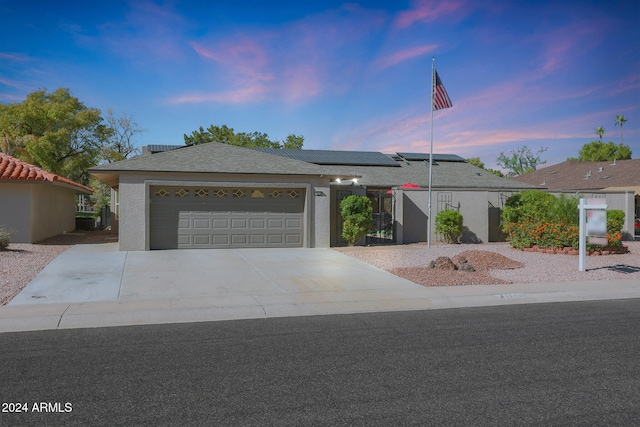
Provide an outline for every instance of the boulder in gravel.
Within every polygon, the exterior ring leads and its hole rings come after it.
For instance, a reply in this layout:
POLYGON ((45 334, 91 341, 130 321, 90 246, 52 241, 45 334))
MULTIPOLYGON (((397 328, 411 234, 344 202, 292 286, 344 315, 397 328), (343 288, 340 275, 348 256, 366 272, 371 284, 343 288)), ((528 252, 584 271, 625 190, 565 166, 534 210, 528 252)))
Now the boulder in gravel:
POLYGON ((464 271, 470 272, 474 272, 475 270, 475 268, 469 264, 465 263, 459 267, 459 270, 464 271))
POLYGON ((437 257, 434 263, 434 268, 444 270, 457 270, 458 268, 455 264, 450 258, 446 257, 437 257))

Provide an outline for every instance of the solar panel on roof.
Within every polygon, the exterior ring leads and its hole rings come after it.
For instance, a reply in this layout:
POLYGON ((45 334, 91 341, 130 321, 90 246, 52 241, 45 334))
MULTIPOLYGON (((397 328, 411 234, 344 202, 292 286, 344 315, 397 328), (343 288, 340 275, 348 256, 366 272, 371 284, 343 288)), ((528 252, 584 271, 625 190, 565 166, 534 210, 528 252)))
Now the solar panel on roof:
POLYGON ((349 151, 327 150, 280 149, 274 148, 255 148, 255 150, 267 153, 315 164, 324 165, 341 165, 364 166, 391 166, 395 167, 400 166, 391 158, 379 152, 365 152, 349 151))
MULTIPOLYGON (((398 152, 397 155, 408 161, 429 161, 429 153, 414 153, 398 152)), ((465 162, 464 158, 457 155, 451 154, 433 154, 433 161, 454 162, 465 162)))
POLYGON ((149 152, 154 153, 169 151, 187 146, 185 145, 168 145, 155 144, 151 145, 147 146, 149 152))

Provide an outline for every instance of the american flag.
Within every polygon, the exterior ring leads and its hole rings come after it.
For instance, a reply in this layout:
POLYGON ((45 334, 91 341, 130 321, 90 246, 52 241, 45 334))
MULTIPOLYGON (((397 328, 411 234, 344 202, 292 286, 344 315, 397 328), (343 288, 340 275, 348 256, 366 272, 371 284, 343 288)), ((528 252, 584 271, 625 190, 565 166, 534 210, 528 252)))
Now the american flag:
POLYGON ((433 110, 436 111, 442 109, 449 108, 453 106, 451 101, 449 97, 437 72, 434 69, 435 73, 435 79, 433 87, 433 110))

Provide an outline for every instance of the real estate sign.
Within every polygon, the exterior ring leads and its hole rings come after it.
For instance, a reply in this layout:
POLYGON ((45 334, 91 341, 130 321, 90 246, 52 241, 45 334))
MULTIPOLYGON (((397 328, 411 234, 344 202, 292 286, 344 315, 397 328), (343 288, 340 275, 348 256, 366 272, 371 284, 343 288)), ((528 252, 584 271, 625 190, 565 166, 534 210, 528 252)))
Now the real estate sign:
POLYGON ((581 198, 579 202, 579 271, 585 271, 587 236, 590 244, 607 244, 606 210, 607 208, 606 199, 587 199, 581 198))

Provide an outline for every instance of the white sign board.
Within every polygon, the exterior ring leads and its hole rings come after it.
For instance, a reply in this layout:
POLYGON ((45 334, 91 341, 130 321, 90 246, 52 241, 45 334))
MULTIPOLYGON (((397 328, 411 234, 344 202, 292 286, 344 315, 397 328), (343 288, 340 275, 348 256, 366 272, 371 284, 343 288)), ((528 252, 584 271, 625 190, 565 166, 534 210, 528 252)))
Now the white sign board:
POLYGON ((579 204, 579 271, 585 271, 586 255, 586 250, 587 236, 589 236, 589 243, 594 244, 607 244, 606 233, 606 211, 607 207, 605 199, 587 199, 581 198, 579 204))
POLYGON ((587 230, 588 242, 591 244, 602 245, 606 245, 608 242, 606 237, 607 231, 606 216, 607 218, 606 210, 587 210, 587 230))

